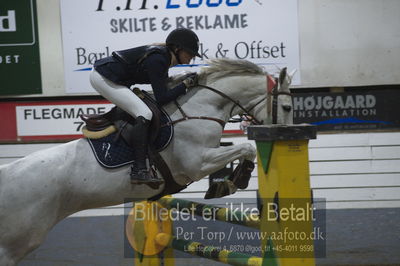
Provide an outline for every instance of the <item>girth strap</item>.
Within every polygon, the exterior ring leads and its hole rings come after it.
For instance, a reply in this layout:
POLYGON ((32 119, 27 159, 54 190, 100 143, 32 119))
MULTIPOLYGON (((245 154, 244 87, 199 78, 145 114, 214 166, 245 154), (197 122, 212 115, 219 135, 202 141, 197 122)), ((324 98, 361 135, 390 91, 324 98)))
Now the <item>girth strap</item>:
POLYGON ((173 194, 177 193, 186 188, 190 183, 186 185, 181 185, 176 182, 173 177, 169 167, 159 153, 154 150, 155 149, 150 149, 151 156, 154 161, 156 165, 158 170, 161 174, 164 179, 164 189, 158 194, 148 199, 148 200, 153 201, 157 200, 166 195, 173 194))

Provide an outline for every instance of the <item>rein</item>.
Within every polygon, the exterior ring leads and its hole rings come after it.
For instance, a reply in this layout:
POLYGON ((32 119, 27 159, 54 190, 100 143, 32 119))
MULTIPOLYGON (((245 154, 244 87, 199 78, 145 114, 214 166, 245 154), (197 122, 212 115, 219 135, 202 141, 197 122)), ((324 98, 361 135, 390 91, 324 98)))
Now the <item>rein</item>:
POLYGON ((246 117, 251 116, 251 119, 250 119, 253 123, 257 125, 261 125, 263 123, 259 121, 255 118, 256 117, 250 115, 250 111, 255 108, 255 106, 262 102, 261 101, 259 102, 250 109, 247 109, 241 105, 239 100, 237 101, 236 101, 229 96, 224 93, 213 88, 208 86, 199 84, 198 86, 209 90, 221 96, 226 99, 227 99, 234 104, 230 112, 230 116, 232 116, 233 109, 236 107, 238 107, 245 112, 244 113, 244 114, 246 117))
POLYGON ((222 120, 217 118, 202 116, 187 116, 185 112, 183 110, 179 103, 175 100, 175 103, 181 113, 183 117, 183 118, 176 120, 175 120, 168 124, 172 124, 173 125, 180 122, 193 119, 203 120, 207 120, 214 121, 220 124, 224 129, 225 125, 225 121, 222 120))
MULTIPOLYGON (((235 100, 226 94, 218 90, 206 85, 198 84, 197 86, 211 91, 215 93, 228 100, 234 104, 230 112, 230 116, 232 116, 232 113, 235 107, 239 107, 243 112, 242 116, 244 116, 251 122, 256 125, 261 125, 262 121, 257 120, 254 115, 250 113, 253 109, 264 101, 267 100, 271 101, 271 95, 272 97, 272 104, 267 105, 269 106, 268 112, 269 114, 273 113, 273 119, 276 124, 277 116, 277 99, 279 95, 285 95, 292 96, 292 94, 288 92, 278 92, 278 79, 273 80, 270 75, 266 75, 267 81, 267 96, 263 98, 248 109, 247 109, 241 104, 239 100, 235 100)), ((204 116, 188 116, 183 110, 179 103, 175 99, 175 103, 181 113, 183 117, 177 120, 175 120, 163 126, 172 125, 176 124, 183 121, 194 119, 204 120, 208 120, 216 122, 220 124, 224 129, 225 123, 223 120, 216 118, 204 116)))

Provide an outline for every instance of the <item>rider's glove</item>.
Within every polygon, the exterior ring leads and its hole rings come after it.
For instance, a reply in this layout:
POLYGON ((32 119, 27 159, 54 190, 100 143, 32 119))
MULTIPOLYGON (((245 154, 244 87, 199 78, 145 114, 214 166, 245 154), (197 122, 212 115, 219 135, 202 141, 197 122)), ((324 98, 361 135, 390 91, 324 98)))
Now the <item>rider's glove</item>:
POLYGON ((198 85, 198 77, 197 73, 192 73, 188 75, 183 81, 183 82, 187 89, 188 88, 193 87, 198 85))

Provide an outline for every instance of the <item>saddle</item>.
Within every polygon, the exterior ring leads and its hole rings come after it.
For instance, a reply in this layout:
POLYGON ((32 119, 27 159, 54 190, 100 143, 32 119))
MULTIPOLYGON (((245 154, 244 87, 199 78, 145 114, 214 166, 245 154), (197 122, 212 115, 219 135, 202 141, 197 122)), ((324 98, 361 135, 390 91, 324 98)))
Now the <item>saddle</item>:
MULTIPOLYGON (((85 136, 91 139, 96 139, 104 137, 116 131, 121 131, 122 128, 126 126, 126 123, 134 123, 134 118, 120 108, 116 106, 111 110, 107 113, 103 114, 86 114, 79 116, 87 125, 83 128, 83 132, 85 136)), ((150 143, 154 141, 159 133, 161 125, 161 117, 164 115, 170 121, 169 115, 160 107, 157 104, 151 95, 137 88, 134 88, 133 91, 138 97, 142 99, 152 112, 153 116, 150 127, 151 136, 150 137, 150 143)))
MULTIPOLYGON (((133 163, 133 151, 128 142, 135 119, 119 107, 115 107, 107 113, 103 114, 81 115, 81 119, 86 123, 82 130, 84 135, 87 139, 98 162, 105 168, 116 168, 133 163)), ((171 171, 159 153, 161 151, 166 148, 172 139, 173 135, 173 124, 168 114, 162 107, 158 106, 156 102, 151 95, 135 87, 132 92, 139 96, 154 114, 150 125, 149 148, 148 152, 150 161, 155 168, 154 170, 158 170, 161 174, 165 181, 163 192, 150 199, 155 200, 165 195, 176 193, 188 187, 177 184, 172 176, 171 171)))

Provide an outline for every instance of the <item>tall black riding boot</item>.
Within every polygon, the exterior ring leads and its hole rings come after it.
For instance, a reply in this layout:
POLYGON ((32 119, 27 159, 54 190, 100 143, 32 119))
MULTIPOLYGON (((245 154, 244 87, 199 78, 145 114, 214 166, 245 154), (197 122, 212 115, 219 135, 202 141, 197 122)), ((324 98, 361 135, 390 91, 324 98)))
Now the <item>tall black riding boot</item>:
POLYGON ((150 121, 139 115, 135 121, 135 130, 131 139, 131 143, 134 150, 134 162, 131 168, 131 184, 153 183, 157 183, 159 184, 163 182, 163 179, 157 177, 157 175, 153 173, 148 162, 148 154, 147 156, 149 129, 150 121))

